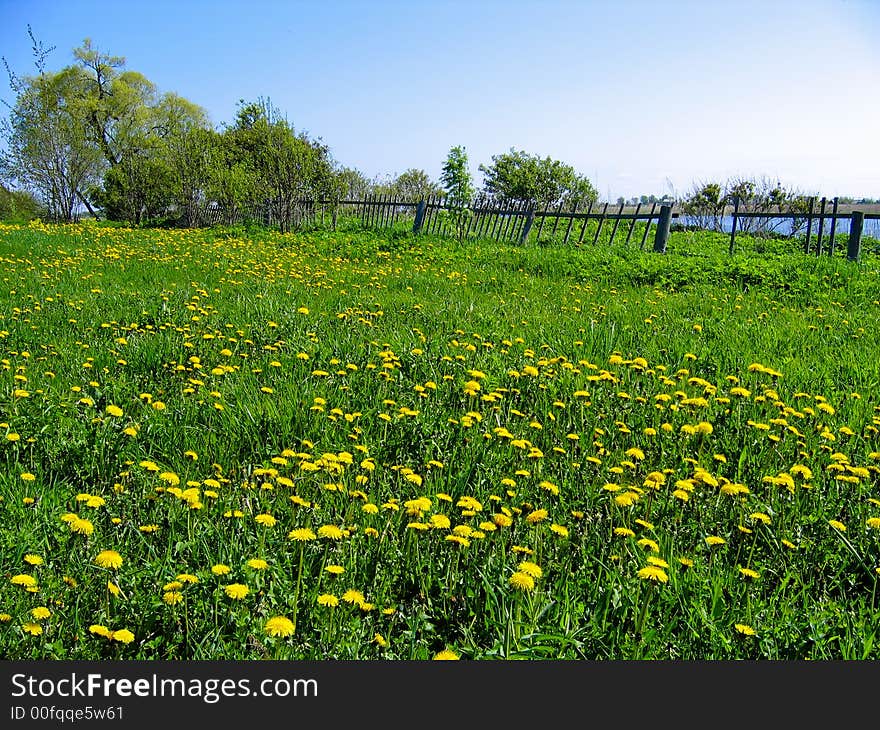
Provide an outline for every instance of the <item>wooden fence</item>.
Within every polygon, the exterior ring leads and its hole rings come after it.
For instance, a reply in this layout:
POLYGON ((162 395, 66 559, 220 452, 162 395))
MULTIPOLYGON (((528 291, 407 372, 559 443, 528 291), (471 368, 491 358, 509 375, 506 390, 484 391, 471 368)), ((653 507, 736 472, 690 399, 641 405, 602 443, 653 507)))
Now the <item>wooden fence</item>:
MULTIPOLYGON (((671 221, 687 216, 671 204, 636 205, 632 212, 624 212, 625 204, 591 203, 585 209, 576 203, 561 203, 550 209, 538 210, 530 203, 501 200, 482 194, 471 205, 465 236, 526 245, 533 233, 537 241, 545 234, 556 242, 561 234, 561 244, 597 244, 604 230, 610 227, 609 244, 619 239, 624 246, 632 244, 638 221, 646 224, 636 237, 640 248, 644 249, 653 228, 653 250, 662 253, 666 251, 671 221), (586 238, 589 221, 598 222, 590 240, 586 238)), ((360 200, 290 200, 283 206, 271 202, 260 205, 243 206, 231 211, 215 205, 207 207, 198 214, 199 225, 232 224, 250 220, 266 225, 279 225, 282 230, 294 230, 309 226, 336 226, 340 217, 356 218, 364 228, 387 229, 404 225, 415 235, 451 235, 455 233, 448 213, 454 209, 443 196, 429 196, 419 201, 399 199, 389 195, 372 195, 360 200)), ((731 254, 735 252, 738 227, 744 222, 754 218, 764 222, 791 220, 792 230, 805 224, 804 253, 835 255, 838 222, 849 220, 847 259, 858 260, 860 253, 864 220, 880 220, 880 212, 839 211, 838 199, 817 201, 811 197, 807 212, 777 212, 741 210, 739 201, 735 200, 730 214, 721 209, 721 217, 732 217, 728 249, 731 254), (825 238, 824 232, 830 219, 830 234, 825 238)))
MULTIPOLYGON (((621 205, 616 212, 609 212, 609 204, 590 204, 585 211, 578 206, 561 204, 554 210, 536 210, 532 203, 500 200, 481 194, 469 209, 470 214, 465 232, 466 237, 486 238, 525 245, 533 231, 539 240, 545 229, 552 238, 563 231, 563 245, 573 241, 584 244, 588 220, 599 221, 591 242, 597 243, 606 224, 612 227, 610 241, 614 241, 618 231, 627 230, 625 243, 630 244, 637 220, 648 224, 641 233, 640 246, 644 248, 653 221, 660 222, 662 207, 654 203, 642 213, 640 204, 633 213, 623 213, 621 205), (626 221, 624 228, 620 228, 621 221, 626 221)), ((363 226, 373 228, 388 228, 405 218, 412 219, 412 234, 449 235, 453 233, 451 221, 444 213, 453 209, 443 196, 430 196, 418 202, 385 199, 381 196, 372 196, 363 201, 341 201, 340 206, 355 207, 363 226)))

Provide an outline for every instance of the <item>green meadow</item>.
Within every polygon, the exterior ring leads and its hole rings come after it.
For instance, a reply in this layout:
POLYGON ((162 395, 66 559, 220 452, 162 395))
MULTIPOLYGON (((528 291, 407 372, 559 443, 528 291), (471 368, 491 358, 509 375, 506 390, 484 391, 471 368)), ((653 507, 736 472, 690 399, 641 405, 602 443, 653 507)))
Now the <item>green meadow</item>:
POLYGON ((30 225, 0 227, 0 656, 10 659, 877 659, 880 565, 880 273, 875 241, 867 241, 860 261, 803 255, 796 241, 741 238, 731 257, 727 235, 674 231, 665 256, 619 244, 533 243, 526 246, 346 230, 281 235, 256 229, 136 230, 90 224, 30 225))

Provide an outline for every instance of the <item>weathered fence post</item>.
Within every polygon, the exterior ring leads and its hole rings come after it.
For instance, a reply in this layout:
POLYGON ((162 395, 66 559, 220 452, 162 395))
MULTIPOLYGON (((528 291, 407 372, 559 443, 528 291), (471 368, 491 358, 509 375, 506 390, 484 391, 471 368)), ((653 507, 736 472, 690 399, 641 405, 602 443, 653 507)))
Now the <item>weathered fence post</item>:
POLYGON ((739 205, 739 196, 734 197, 734 209, 732 221, 732 227, 729 248, 729 254, 733 254, 735 249, 735 237, 738 217, 739 205))
POLYGON ((424 220, 426 208, 426 201, 423 197, 417 204, 415 217, 412 230, 413 235, 420 233, 424 220))
POLYGON ((838 197, 833 198, 832 216, 829 243, 829 256, 833 256, 835 252, 835 237, 838 207, 838 197))
POLYGON ((860 241, 863 227, 864 213, 860 211, 852 211, 851 216, 850 231, 847 250, 847 259, 850 261, 858 261, 860 253, 860 241))
POLYGON ((534 222, 535 214, 534 208, 530 207, 528 211, 523 229, 520 238, 520 245, 526 245, 530 231, 534 222))
POLYGON ((812 228, 813 214, 815 199, 815 197, 810 197, 807 220, 807 228, 804 249, 804 254, 809 254, 810 250, 810 243, 812 228))
POLYGON ((667 244, 671 221, 672 213, 672 205, 661 205, 660 212, 655 237, 654 246, 653 250, 657 253, 666 253, 667 244))
POLYGON ((824 228, 826 201, 826 197, 822 196, 820 203, 820 209, 819 222, 817 234, 817 248, 816 255, 819 256, 822 254, 822 244, 824 228))

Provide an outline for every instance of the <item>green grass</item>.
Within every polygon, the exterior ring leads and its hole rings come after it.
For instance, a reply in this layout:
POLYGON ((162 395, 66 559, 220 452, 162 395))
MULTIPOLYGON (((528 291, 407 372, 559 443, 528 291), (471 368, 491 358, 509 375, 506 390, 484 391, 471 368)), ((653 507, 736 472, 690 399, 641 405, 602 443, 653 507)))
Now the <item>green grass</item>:
POLYGON ((725 235, 673 233, 665 257, 631 246, 538 242, 526 247, 348 230, 283 235, 257 230, 135 231, 97 226, 0 227, 0 570, 0 655, 10 658, 309 659, 430 658, 446 648, 463 658, 629 658, 876 658, 880 445, 879 261, 868 249, 861 262, 803 256, 795 242, 744 239, 731 258, 725 235), (287 617, 292 635, 269 636, 267 620, 287 617), (123 558, 117 569, 95 563, 105 549, 123 558), (230 583, 248 587, 243 599, 226 594, 230 583))

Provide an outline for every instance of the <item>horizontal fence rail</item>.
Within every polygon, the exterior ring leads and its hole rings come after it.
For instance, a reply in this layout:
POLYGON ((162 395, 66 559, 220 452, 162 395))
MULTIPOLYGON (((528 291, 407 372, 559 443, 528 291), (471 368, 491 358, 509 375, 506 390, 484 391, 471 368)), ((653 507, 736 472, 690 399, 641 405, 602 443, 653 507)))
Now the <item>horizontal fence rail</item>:
MULTIPOLYGON (((534 203, 505 200, 482 194, 467 209, 467 220, 463 232, 465 236, 526 245, 533 236, 538 242, 562 238, 561 243, 597 244, 603 231, 609 231, 610 245, 619 237, 625 246, 631 244, 637 223, 645 223, 635 240, 643 250, 653 229, 654 234, 653 251, 665 252, 672 220, 684 221, 684 227, 724 232, 725 221, 730 220, 729 253, 736 251, 736 236, 761 231, 775 232, 781 222, 789 222, 789 235, 804 233, 803 253, 835 255, 838 224, 850 221, 846 252, 850 261, 859 259, 864 221, 880 220, 880 212, 840 209, 838 199, 829 200, 811 198, 806 211, 772 211, 740 209, 740 201, 735 199, 729 211, 727 204, 710 212, 692 213, 673 203, 635 204, 634 210, 625 212, 625 204, 564 202, 539 210, 534 203), (587 239, 587 225, 596 222, 591 239, 587 239), (695 220, 702 224, 690 225, 685 222, 695 220)), ((410 233, 426 235, 453 235, 452 213, 458 210, 443 195, 430 195, 418 200, 397 198, 390 195, 372 195, 359 199, 277 199, 258 204, 231 206, 211 204, 196 210, 192 223, 198 226, 255 222, 268 226, 276 225, 285 231, 330 224, 335 229, 339 217, 356 218, 364 228, 389 229, 405 225, 410 233)))

